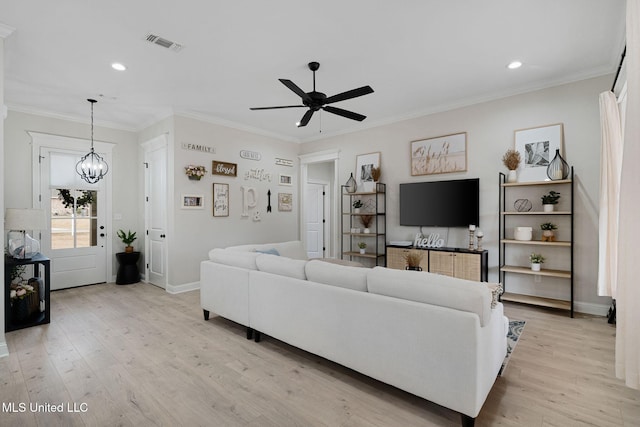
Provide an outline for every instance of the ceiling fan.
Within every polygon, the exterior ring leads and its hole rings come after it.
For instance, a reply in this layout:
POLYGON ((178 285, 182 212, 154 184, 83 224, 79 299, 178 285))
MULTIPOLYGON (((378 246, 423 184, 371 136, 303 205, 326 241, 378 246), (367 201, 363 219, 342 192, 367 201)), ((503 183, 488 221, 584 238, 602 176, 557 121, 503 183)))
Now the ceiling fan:
POLYGON ((328 105, 333 103, 350 99, 375 92, 369 85, 347 91, 328 97, 324 93, 316 91, 315 78, 315 73, 321 65, 317 62, 311 62, 307 65, 313 73, 313 91, 306 93, 294 83, 291 80, 283 79, 278 80, 301 98, 303 105, 296 105, 265 107, 253 107, 249 110, 258 110, 277 109, 306 107, 308 110, 297 124, 298 127, 303 127, 307 125, 315 111, 322 109, 330 113, 354 120, 360 121, 364 120, 366 116, 350 111, 328 105))

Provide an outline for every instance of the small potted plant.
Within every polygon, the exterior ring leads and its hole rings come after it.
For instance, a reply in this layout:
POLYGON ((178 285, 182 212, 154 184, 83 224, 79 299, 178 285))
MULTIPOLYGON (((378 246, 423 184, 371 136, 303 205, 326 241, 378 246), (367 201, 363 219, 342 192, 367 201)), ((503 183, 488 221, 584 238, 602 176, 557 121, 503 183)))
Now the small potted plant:
POLYGON ((358 200, 353 201, 352 205, 354 210, 353 211, 355 214, 360 213, 360 209, 363 205, 362 201, 360 199, 356 199, 358 200))
POLYGON ((418 250, 413 250, 405 253, 404 256, 407 265, 406 270, 422 271, 422 267, 420 265, 423 256, 423 252, 418 250))
POLYGON ((511 183, 513 182, 517 182, 517 170, 521 161, 520 153, 517 151, 509 148, 502 158, 503 163, 509 171, 507 177, 507 182, 511 183))
POLYGON ((370 228, 369 228, 373 220, 374 216, 373 215, 365 214, 367 215, 363 215, 360 217, 360 221, 364 227, 363 233, 370 233, 370 228))
POLYGON ((360 250, 360 254, 365 254, 366 249, 367 245, 365 242, 360 242, 359 241, 358 246, 360 250))
POLYGON ((132 253, 134 248, 130 245, 137 239, 136 234, 136 232, 131 233, 131 230, 125 233, 124 230, 120 229, 119 231, 118 229, 117 235, 122 241, 126 246, 125 247, 125 252, 128 253, 132 253))
POLYGON ((532 253, 529 257, 529 258, 531 265, 531 270, 534 271, 540 271, 541 267, 541 264, 544 263, 545 259, 541 254, 532 253))
POLYGON ((554 242, 555 240, 555 236, 553 230, 557 230, 557 225, 550 222, 547 222, 540 225, 541 229, 543 230, 542 235, 542 241, 554 242))
POLYGON ((554 205, 556 205, 557 204, 560 197, 560 192, 550 191, 549 193, 542 196, 541 198, 543 206, 544 212, 553 212, 554 210, 554 205))

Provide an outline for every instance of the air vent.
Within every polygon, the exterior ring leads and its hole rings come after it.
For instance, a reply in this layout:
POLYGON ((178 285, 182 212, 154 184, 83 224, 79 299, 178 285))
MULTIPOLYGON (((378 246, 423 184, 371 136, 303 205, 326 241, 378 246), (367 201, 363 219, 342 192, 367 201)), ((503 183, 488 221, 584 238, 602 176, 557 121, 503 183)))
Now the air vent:
POLYGON ((178 52, 184 47, 180 44, 169 40, 154 34, 148 33, 145 38, 149 42, 174 51, 174 52, 178 52))

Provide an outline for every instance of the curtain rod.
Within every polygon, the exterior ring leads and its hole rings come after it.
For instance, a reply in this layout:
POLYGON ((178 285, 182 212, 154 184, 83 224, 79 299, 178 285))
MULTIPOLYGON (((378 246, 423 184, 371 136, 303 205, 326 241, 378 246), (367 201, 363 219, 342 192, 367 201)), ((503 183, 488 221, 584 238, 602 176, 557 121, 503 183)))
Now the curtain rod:
POLYGON ((622 67, 626 54, 626 44, 622 53, 620 62, 615 76, 613 84, 611 90, 613 93, 616 84, 622 67))

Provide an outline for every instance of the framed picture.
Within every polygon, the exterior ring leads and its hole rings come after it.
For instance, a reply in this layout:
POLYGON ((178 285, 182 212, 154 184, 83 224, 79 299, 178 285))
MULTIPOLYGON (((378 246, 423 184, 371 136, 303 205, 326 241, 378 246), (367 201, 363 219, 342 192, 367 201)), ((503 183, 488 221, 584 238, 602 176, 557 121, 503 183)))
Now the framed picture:
POLYGON ((380 168, 380 159, 381 155, 379 151, 372 153, 357 155, 356 160, 356 179, 358 190, 362 189, 367 186, 373 187, 372 168, 380 168), (366 185, 363 183, 369 183, 366 185))
POLYGON ((290 175, 283 174, 279 174, 279 185, 291 186, 292 184, 292 176, 290 175))
POLYGON ((181 209, 204 209, 204 195, 185 194, 181 194, 181 209))
POLYGON ((290 193, 278 193, 278 209, 279 211, 288 212, 292 211, 292 194, 290 193))
POLYGON ((414 176, 467 171, 467 132, 460 133, 419 140, 411 141, 411 175, 414 176))
POLYGON ((225 217, 229 216, 229 185, 221 183, 213 183, 213 217, 225 217))
POLYGON ((518 171, 518 181, 525 182, 543 181, 548 180, 546 172, 549 164, 555 154, 556 149, 560 149, 560 154, 564 157, 563 136, 563 124, 561 123, 541 127, 524 129, 514 131, 514 149, 520 153, 521 161, 518 171))
POLYGON ((235 163, 225 162, 213 160, 212 163, 212 175, 219 175, 237 177, 237 164, 235 163))

